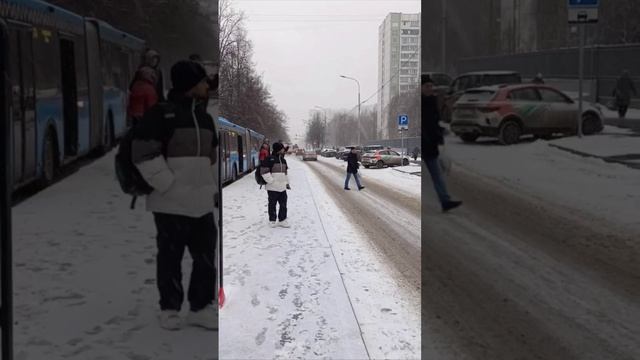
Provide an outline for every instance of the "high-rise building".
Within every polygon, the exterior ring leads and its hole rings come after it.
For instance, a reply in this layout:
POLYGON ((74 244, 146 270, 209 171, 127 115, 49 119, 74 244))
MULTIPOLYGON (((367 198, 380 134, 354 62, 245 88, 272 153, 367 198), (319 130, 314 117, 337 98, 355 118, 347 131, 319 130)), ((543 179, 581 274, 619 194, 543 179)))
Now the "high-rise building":
POLYGON ((391 101, 395 96, 410 92, 419 87, 421 54, 420 53, 420 14, 389 13, 379 28, 378 75, 378 84, 381 90, 378 94, 378 119, 377 123, 378 135, 379 139, 386 139, 390 137, 389 130, 390 126, 389 122, 394 121, 388 113, 388 107, 391 101))

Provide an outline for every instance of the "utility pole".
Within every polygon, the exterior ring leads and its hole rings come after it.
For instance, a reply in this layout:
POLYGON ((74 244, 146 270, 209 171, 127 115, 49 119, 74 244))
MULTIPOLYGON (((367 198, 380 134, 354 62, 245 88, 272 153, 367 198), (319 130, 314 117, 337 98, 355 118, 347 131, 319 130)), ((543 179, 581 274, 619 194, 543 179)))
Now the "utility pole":
POLYGON ((441 48, 442 46, 441 53, 441 69, 442 73, 446 73, 446 35, 447 15, 446 0, 442 0, 442 33, 441 48))
POLYGON ((361 108, 360 85, 358 80, 354 78, 342 75, 340 75, 340 77, 348 79, 353 80, 357 83, 358 89, 358 109, 357 130, 357 139, 358 145, 361 145, 361 140, 360 135, 361 131, 360 122, 361 108))

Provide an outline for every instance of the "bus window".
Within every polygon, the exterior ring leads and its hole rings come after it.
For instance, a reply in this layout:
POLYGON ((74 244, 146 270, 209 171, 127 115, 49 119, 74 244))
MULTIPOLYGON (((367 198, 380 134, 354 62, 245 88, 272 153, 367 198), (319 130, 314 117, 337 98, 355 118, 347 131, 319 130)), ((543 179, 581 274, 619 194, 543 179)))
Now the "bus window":
POLYGON ((36 95, 37 99, 48 98, 59 95, 61 83, 59 60, 58 42, 57 35, 53 31, 38 29, 34 31, 34 40, 33 44, 36 81, 36 95))

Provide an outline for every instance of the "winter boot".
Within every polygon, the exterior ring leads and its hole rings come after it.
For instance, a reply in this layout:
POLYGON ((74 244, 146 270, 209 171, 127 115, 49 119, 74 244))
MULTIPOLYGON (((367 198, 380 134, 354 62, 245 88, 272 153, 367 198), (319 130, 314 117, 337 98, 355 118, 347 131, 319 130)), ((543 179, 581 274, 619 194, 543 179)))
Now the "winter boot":
POLYGON ((270 221, 270 227, 275 228, 277 225, 275 221, 270 221))
POLYGON ((447 212, 460 206, 463 203, 460 201, 449 201, 442 204, 442 210, 443 212, 447 212))
POLYGON ((165 329, 170 330, 178 330, 181 328, 182 322, 178 311, 172 310, 163 310, 160 314, 160 326, 165 329))
POLYGON ((350 188, 346 187, 345 186, 344 190, 350 190, 350 188))
POLYGON ((289 228, 290 228, 290 226, 288 222, 286 221, 288 220, 282 220, 284 221, 280 221, 279 224, 280 227, 289 228))
POLYGON ((218 330, 218 311, 214 305, 210 305, 196 312, 190 311, 187 317, 187 324, 194 326, 202 327, 209 330, 218 330))
POLYGON ((366 189, 365 188, 365 186, 361 186, 357 189, 360 190, 366 189))

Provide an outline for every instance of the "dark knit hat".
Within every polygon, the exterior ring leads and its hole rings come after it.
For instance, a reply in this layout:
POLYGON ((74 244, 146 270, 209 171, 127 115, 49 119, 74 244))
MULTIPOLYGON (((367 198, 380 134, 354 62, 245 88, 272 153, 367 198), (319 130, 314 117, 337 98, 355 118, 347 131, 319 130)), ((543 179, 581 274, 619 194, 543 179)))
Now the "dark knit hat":
POLYGON ((191 61, 180 61, 171 68, 171 78, 174 90, 181 93, 186 93, 197 85, 203 80, 207 78, 206 70, 198 63, 191 61))
POLYGON ((280 150, 284 149, 284 145, 281 143, 277 142, 272 145, 273 151, 274 153, 278 153, 280 150))

